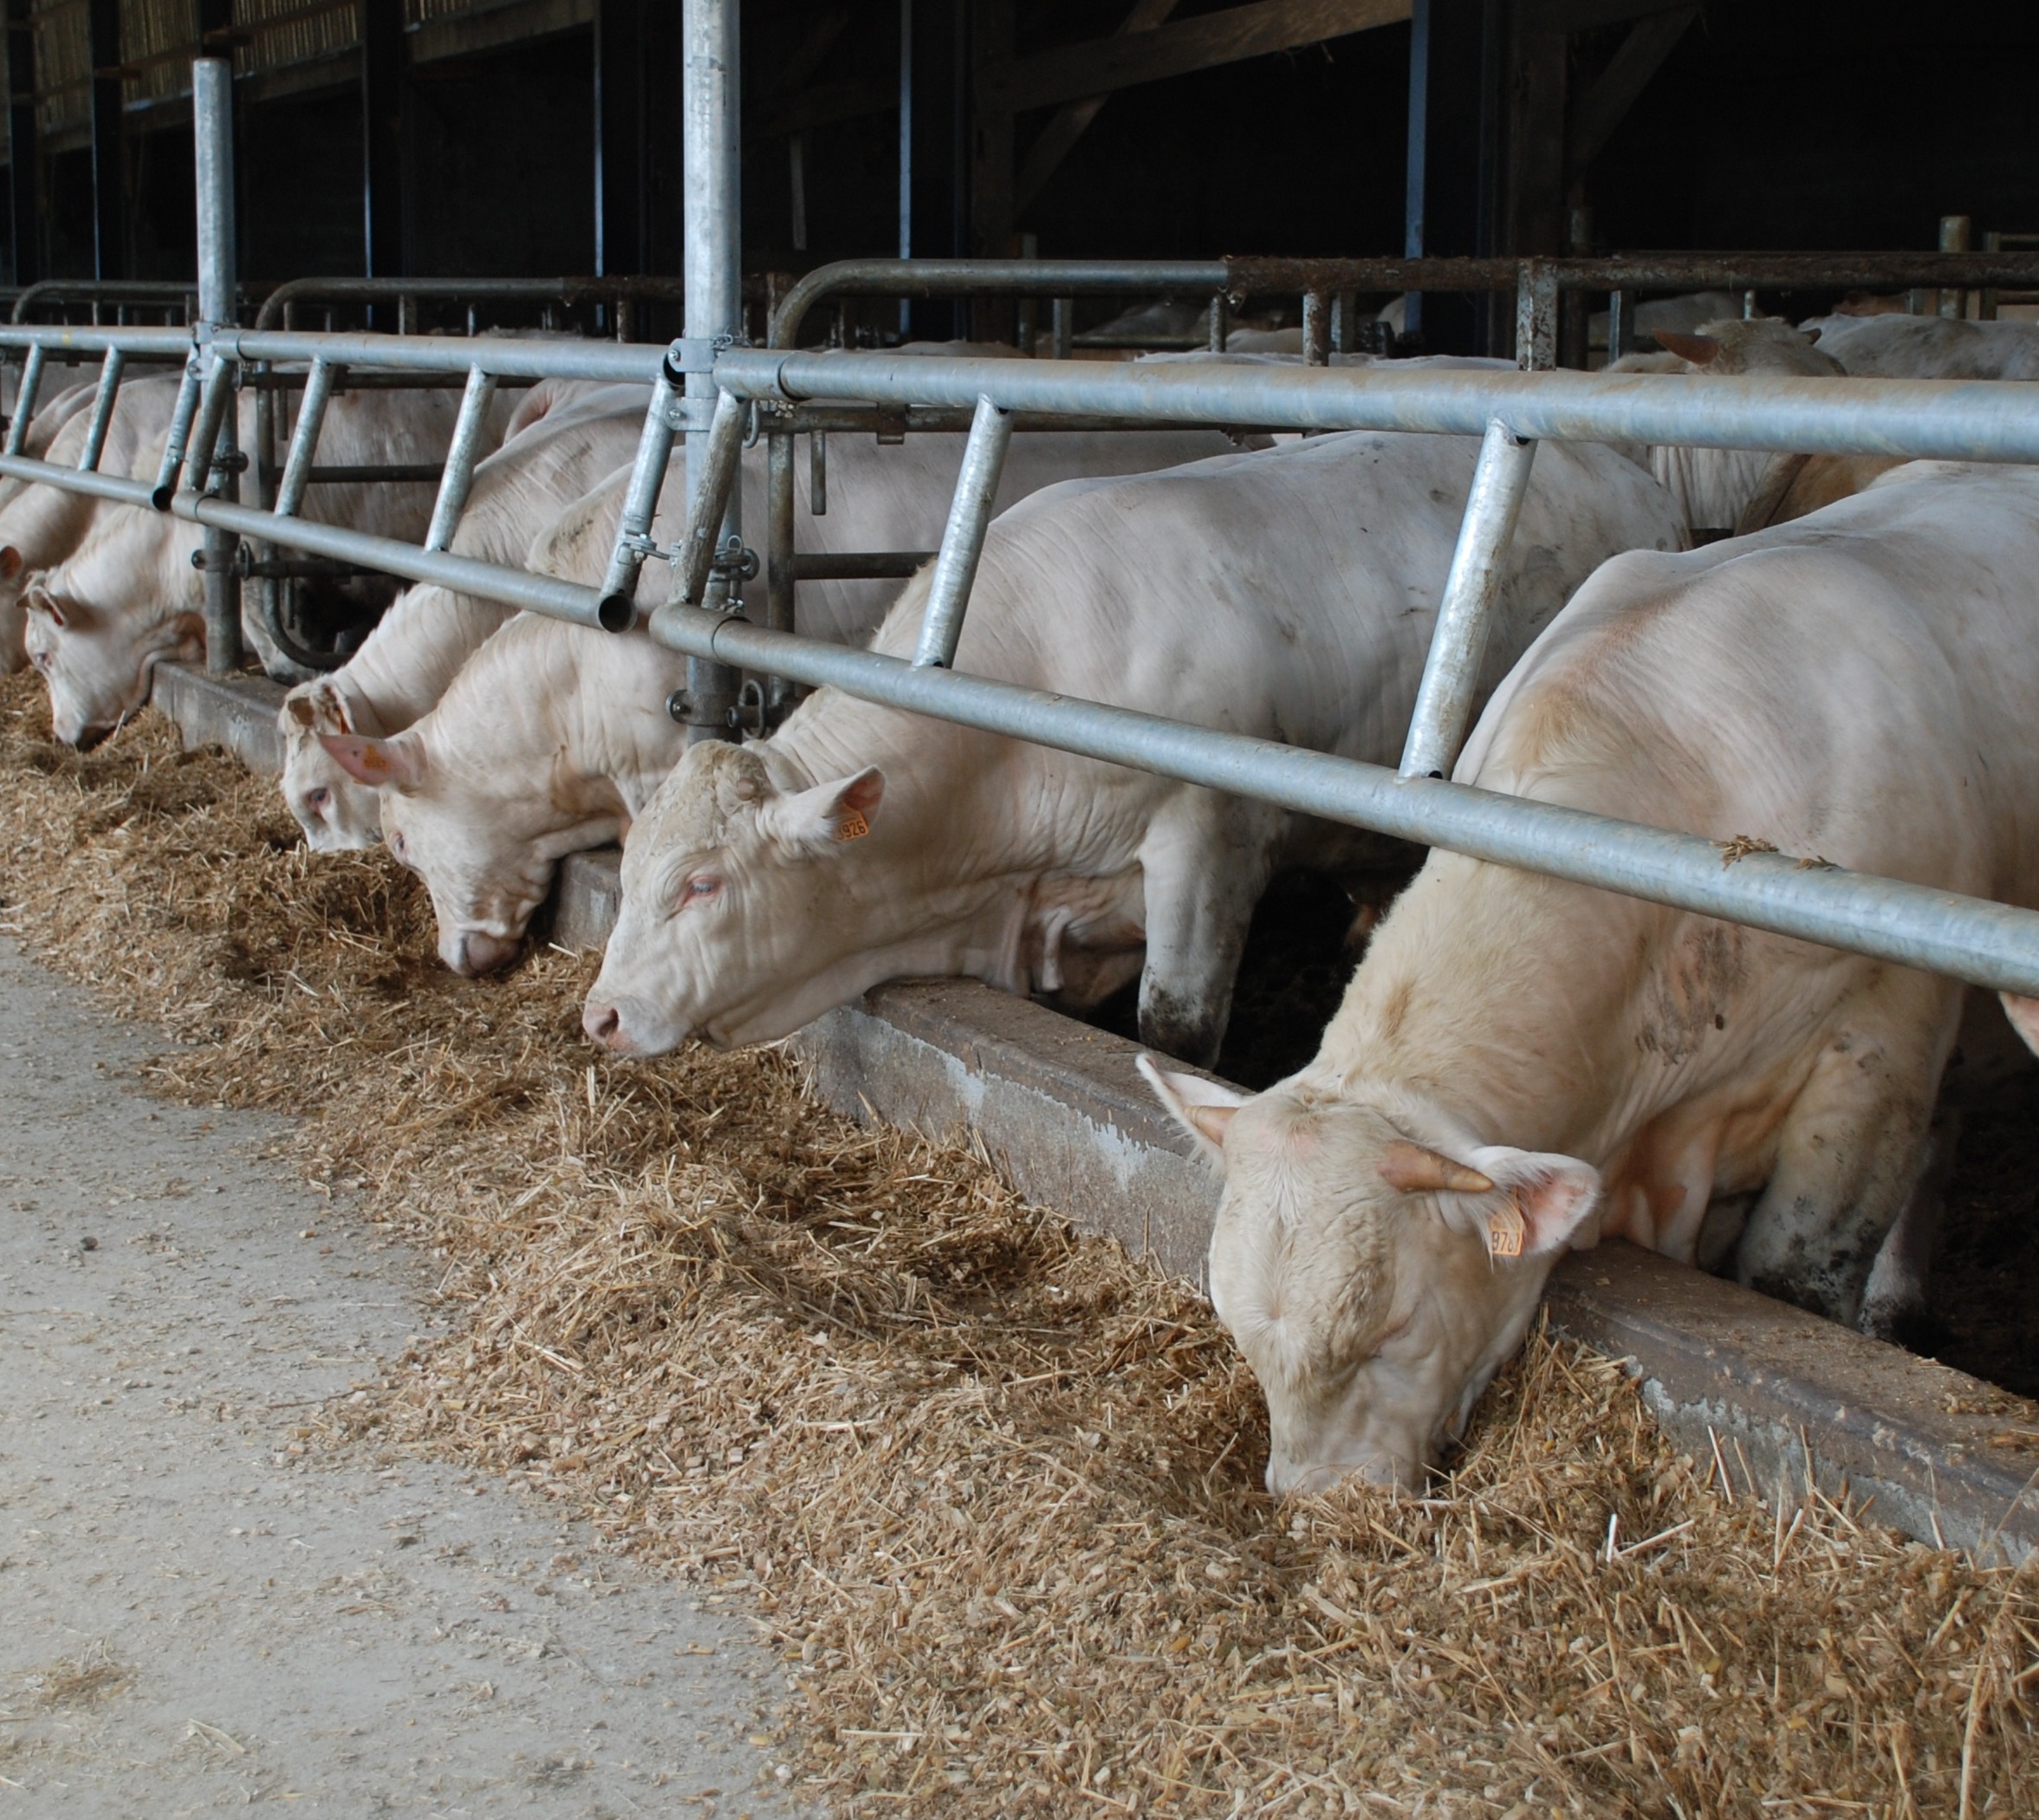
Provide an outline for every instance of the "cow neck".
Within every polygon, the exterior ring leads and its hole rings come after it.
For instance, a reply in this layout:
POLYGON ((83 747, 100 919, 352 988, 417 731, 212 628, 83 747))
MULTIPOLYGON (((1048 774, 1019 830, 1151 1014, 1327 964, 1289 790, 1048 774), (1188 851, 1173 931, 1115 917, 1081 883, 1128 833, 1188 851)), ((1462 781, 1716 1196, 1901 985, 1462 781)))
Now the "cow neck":
POLYGON ((664 656, 646 638, 568 627, 563 641, 571 651, 572 677, 563 688, 553 673, 548 686, 560 692, 564 763, 580 776, 614 783, 630 816, 638 816, 684 753, 686 732, 665 710, 666 697, 684 680, 684 660, 664 656))
POLYGON ((1633 900, 1597 897, 1584 915, 1580 888, 1449 855, 1435 855, 1380 927, 1302 1083, 1348 1100, 1379 1099, 1386 1110, 1432 1108, 1477 1141, 1579 1154, 1596 1162, 1616 1150, 1657 1109, 1617 1090, 1634 1079, 1631 1000, 1637 971, 1620 962, 1648 945, 1648 923, 1664 913, 1633 900))

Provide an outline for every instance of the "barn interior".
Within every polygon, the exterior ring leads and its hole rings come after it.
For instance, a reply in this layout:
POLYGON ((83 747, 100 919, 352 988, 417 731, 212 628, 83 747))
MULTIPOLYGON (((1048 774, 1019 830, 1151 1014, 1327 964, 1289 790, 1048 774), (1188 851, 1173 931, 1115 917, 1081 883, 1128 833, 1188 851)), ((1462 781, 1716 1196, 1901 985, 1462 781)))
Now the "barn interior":
MULTIPOLYGON (((2017 0, 1982 0, 1944 14, 1889 0, 1835 9, 1790 0, 1277 0, 1240 6, 1009 0, 757 0, 743 8, 743 240, 746 270, 795 272, 849 256, 1115 257, 1510 254, 1648 249, 1932 249, 1943 217, 1966 217, 1975 244, 2039 226, 2039 118, 2029 99, 2039 63, 2039 16, 2017 0)), ((324 275, 678 274, 681 210, 677 9, 640 0, 9 0, 6 276, 16 286, 50 278, 178 280, 194 276, 189 60, 231 49, 235 74, 242 278, 252 282, 324 275)), ((1502 315, 1440 299, 1423 327, 1435 351, 1490 351, 1509 331, 1502 315)), ((913 333, 950 334, 957 305, 916 304, 913 333)))

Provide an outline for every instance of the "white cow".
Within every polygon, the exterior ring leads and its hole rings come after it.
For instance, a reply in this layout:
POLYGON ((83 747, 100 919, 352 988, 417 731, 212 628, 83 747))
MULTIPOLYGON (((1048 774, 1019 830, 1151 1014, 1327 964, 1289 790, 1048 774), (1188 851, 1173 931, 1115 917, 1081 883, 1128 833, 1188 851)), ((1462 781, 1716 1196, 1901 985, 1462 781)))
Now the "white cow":
MULTIPOLYGON (((1864 1301, 1880 1247, 1924 1193, 1936 1088, 1960 1017, 1964 989, 1945 978, 1437 851, 1380 927, 1314 1062, 1260 1095, 1152 1069, 1159 1095, 1225 1179, 1210 1258, 1212 1297, 1269 1397, 1274 1492, 1317 1490, 1347 1472, 1415 1485, 1523 1334, 1549 1271, 1567 1246, 1616 1233, 1679 1258, 1731 1248, 1739 1279, 1843 1320, 1889 1317, 1864 1301)), ((1791 855, 2027 906, 2039 903, 2039 751, 2029 734, 2039 673, 2039 473, 1913 465, 1798 523, 1685 556, 1629 555, 1606 564, 1531 649, 1492 700, 1455 772, 1459 783, 1721 840, 1725 864, 1762 842, 1791 855)))
MULTIPOLYGON (((437 702, 463 664, 512 614, 509 608, 430 583, 419 583, 399 597, 347 665, 289 692, 278 718, 286 752, 282 786, 286 799, 315 850, 370 847, 381 834, 376 791, 354 780, 317 741, 319 733, 390 736, 412 725, 437 702)), ((476 465, 472 492, 451 546, 453 554, 512 567, 522 564, 534 532, 630 459, 640 431, 650 390, 641 387, 580 387, 564 397, 549 382, 527 394, 502 448, 476 465)))
MULTIPOLYGON (((692 750, 626 847, 621 914, 584 1016, 590 1037, 620 1052, 658 1053, 695 1034, 724 1045, 776 1038, 886 978, 955 973, 1090 1004, 1140 973, 1142 1032, 1177 1054, 1214 1054, 1228 1016, 1233 976, 1254 902, 1279 863, 1341 861, 1356 836, 1234 797, 886 709, 822 689, 761 745, 692 750)), ((1350 432, 1132 479, 1070 484, 1038 495, 992 525, 957 659, 961 671, 1382 763, 1399 757, 1477 450, 1467 439, 1350 432)), ((1485 672, 1490 683, 1606 555, 1635 546, 1676 549, 1681 533, 1666 497, 1635 466, 1606 448, 1552 443, 1538 454, 1485 672)), ((927 595, 925 577, 907 589, 875 640, 880 652, 911 654, 927 595)))
POLYGON ((1816 337, 1816 347, 1853 376, 1957 380, 2039 380, 2039 322, 1984 322, 1887 314, 1872 315, 1836 315, 1810 320, 1800 326, 1816 337))
MULTIPOLYGON (((29 653, 49 683, 57 737, 86 745, 105 736, 143 705, 155 663, 173 657, 194 661, 204 651, 204 576, 191 565, 202 537, 201 528, 166 513, 99 501, 72 553, 29 582, 29 653)), ((344 392, 331 400, 318 451, 321 465, 424 463, 444 458, 450 440, 458 397, 446 391, 344 392)), ((425 483, 319 483, 305 495, 304 517, 412 542, 422 539, 436 491, 425 483)), ((143 444, 136 471, 153 475, 167 428, 167 411, 161 430, 143 444)), ((241 400, 242 435, 253 436, 253 393, 241 400)))
MULTIPOLYGON (((1665 352, 1623 357, 1607 370, 1699 374, 1719 376, 1764 374, 1818 377, 1840 376, 1843 368, 1806 335, 1778 318, 1735 319, 1710 322, 1694 335, 1659 328, 1656 335, 1665 352)), ((1712 541, 1741 528, 1745 512, 1777 474, 1780 458, 1770 452, 1672 446, 1652 447, 1646 455, 1653 474, 1674 497, 1696 543, 1712 541)))
MULTIPOLYGON (((96 515, 97 500, 39 483, 0 478, 0 672, 16 673, 29 662, 25 640, 27 613, 23 596, 31 574, 61 561, 76 549, 96 515)), ((175 378, 136 380, 123 387, 116 400, 98 471, 128 478, 154 478, 154 459, 179 388, 175 378)), ((78 386, 56 396, 32 419, 24 452, 33 458, 75 468, 83 455, 94 387, 78 386)))
MULTIPOLYGON (((415 741, 321 738, 321 746, 359 784, 380 790, 384 817, 397 814, 407 860, 431 884, 441 926, 441 952, 458 971, 478 972, 510 960, 537 900, 530 893, 562 854, 613 839, 613 822, 586 820, 577 806, 581 787, 616 795, 633 816, 650 790, 636 784, 646 764, 669 770, 684 746, 684 733, 662 714, 665 697, 685 680, 685 664, 636 639, 601 660, 627 673, 627 684, 603 669, 614 714, 636 728, 614 771, 600 693, 561 757, 556 703, 547 698, 553 653, 576 675, 594 675, 582 634, 566 626, 535 624, 517 632, 519 659, 508 671, 491 660, 486 686, 458 684, 415 730, 415 741), (657 710, 656 741, 639 722, 645 702, 657 710), (430 783, 399 784, 413 771, 412 751, 430 783), (490 762, 477 767, 467 755, 486 747, 490 762), (560 779, 570 774, 576 783, 562 795, 560 779)), ((839 438, 828 451, 830 510, 820 518, 796 513, 795 549, 824 553, 925 546, 938 540, 962 456, 962 436, 919 435, 897 448, 839 438)), ((1108 472, 1190 460, 1226 444, 1215 432, 1146 432, 1096 435, 1046 432, 1016 436, 998 497, 1016 498, 1073 472, 1108 472)), ((600 582, 614 544, 628 470, 622 469, 561 516, 532 548, 531 567, 592 586, 600 582)), ((802 631, 843 641, 867 637, 897 583, 811 582, 801 593, 802 631)), ((685 452, 668 472, 657 536, 672 543, 684 521, 685 452)), ((763 450, 743 470, 750 523, 763 520, 763 450)), ((653 564, 640 589, 647 606, 664 599, 669 583, 662 567, 653 564)))

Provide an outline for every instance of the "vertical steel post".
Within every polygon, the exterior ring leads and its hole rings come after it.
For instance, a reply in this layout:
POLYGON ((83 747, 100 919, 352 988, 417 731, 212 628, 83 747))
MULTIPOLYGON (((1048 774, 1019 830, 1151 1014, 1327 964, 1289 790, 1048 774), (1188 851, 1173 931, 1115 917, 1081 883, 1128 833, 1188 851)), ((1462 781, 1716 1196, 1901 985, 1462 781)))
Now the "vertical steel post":
POLYGON ((601 621, 613 630, 625 630, 634 622, 636 587, 642 563, 655 549, 651 531, 678 427, 677 398, 669 357, 653 387, 620 516, 616 543, 601 586, 601 621))
POLYGON ((1549 371, 1556 366, 1559 291, 1555 270, 1542 259, 1524 259, 1518 270, 1515 355, 1522 370, 1549 371))
MULTIPOLYGON (((1404 257, 1413 260, 1425 256, 1426 234, 1427 149, 1432 0, 1412 0, 1408 70, 1404 257)), ((1423 332, 1423 297, 1421 292, 1405 293, 1403 333, 1414 341, 1423 332)))
POLYGON ((103 281, 126 277, 126 206, 122 124, 122 59, 120 43, 120 0, 87 0, 88 46, 91 65, 88 88, 94 237, 94 277, 103 281))
MULTIPOLYGON (((687 338, 714 346, 741 330, 740 73, 737 0, 683 0, 683 166, 685 172, 684 277, 687 338)), ((739 691, 735 670, 706 660, 689 658, 686 718, 691 742, 732 737, 731 715, 739 691)), ((685 375, 689 492, 702 498, 718 392, 710 372, 690 371, 685 375)), ((732 484, 719 526, 721 542, 741 538, 741 487, 732 484)), ((727 603, 726 587, 705 603, 718 608, 727 603)))
POLYGON ((101 458, 127 357, 117 348, 108 348, 103 359, 101 374, 87 431, 86 443, 78 465, 82 471, 96 471, 101 458))
POLYGON ((308 376, 292 439, 280 478, 273 510, 282 517, 295 516, 300 511, 328 406, 337 380, 344 369, 328 361, 314 361, 308 376))
POLYGON ((1331 348, 1331 300, 1327 293, 1314 290, 1305 293, 1303 299, 1302 324, 1303 359, 1307 366, 1322 367, 1329 364, 1331 348))
POLYGON ((1012 415, 985 397, 979 397, 942 540, 934 565, 924 619, 913 662, 915 667, 952 666, 1012 432, 1012 415))
POLYGON ((152 501, 156 510, 167 511, 180 478, 201 393, 203 360, 195 350, 185 362, 152 501))
POLYGON ((1073 341, 1073 323, 1075 300, 1073 296, 1057 296, 1051 301, 1051 356, 1058 361, 1071 358, 1073 341))
POLYGON ((475 465, 480 456, 488 412, 497 388, 497 378, 477 367, 470 370, 442 474, 441 482, 424 548, 434 551, 449 549, 471 492, 475 465))
POLYGON ((1536 443, 1519 437, 1497 419, 1487 428, 1445 588, 1400 768, 1402 777, 1447 776, 1466 734, 1486 647, 1493 610, 1506 569, 1510 546, 1529 482, 1536 443))
MULTIPOLYGON (((203 58, 193 61, 193 107, 198 218, 198 265, 201 340, 213 330, 232 331, 237 326, 231 63, 227 59, 203 58)), ((239 582, 233 570, 238 540, 232 533, 208 527, 204 535, 207 670, 217 676, 237 671, 241 659, 239 582)), ((231 456, 235 445, 235 374, 230 362, 217 355, 207 415, 212 419, 205 452, 207 465, 194 469, 190 477, 193 490, 205 491, 221 450, 231 456)), ((230 460, 219 491, 229 499, 238 498, 237 477, 230 460)))
POLYGON ((697 452, 690 431, 688 471, 690 491, 688 515, 676 580, 678 598, 685 603, 726 610, 726 581, 713 566, 732 535, 729 528, 740 492, 737 472, 744 438, 744 406, 733 393, 718 393, 704 446, 697 452))
POLYGON ((36 113, 36 63, 31 0, 6 0, 7 63, 9 83, 9 116, 11 283, 24 288, 42 276, 40 166, 36 113))
MULTIPOLYGON (((913 0, 899 0, 898 169, 898 227, 899 257, 905 260, 912 257, 913 94, 913 0)), ((912 300, 903 297, 899 300, 899 332, 902 341, 911 337, 912 300)))
POLYGON ((827 451, 827 432, 816 428, 809 433, 809 514, 815 517, 826 516, 828 509, 827 451))
MULTIPOLYGON (((1940 218, 1938 231, 1938 249, 1944 252, 1964 252, 1971 250, 1972 218, 1965 215, 1950 215, 1940 218)), ((1965 319, 1969 293, 1962 289, 1945 288, 1938 295, 1938 313, 1943 319, 1965 319)))
MULTIPOLYGON (((793 634, 797 632, 797 597, 794 559, 795 543, 795 435, 776 423, 767 430, 767 526, 765 624, 772 630, 793 634)), ((774 675, 767 683, 768 723, 776 724, 787 704, 792 687, 786 679, 774 675)))
POLYGON ((1609 293, 1608 322, 1607 361, 1610 364, 1627 355, 1633 337, 1633 319, 1634 296, 1630 291, 1617 289, 1609 293))

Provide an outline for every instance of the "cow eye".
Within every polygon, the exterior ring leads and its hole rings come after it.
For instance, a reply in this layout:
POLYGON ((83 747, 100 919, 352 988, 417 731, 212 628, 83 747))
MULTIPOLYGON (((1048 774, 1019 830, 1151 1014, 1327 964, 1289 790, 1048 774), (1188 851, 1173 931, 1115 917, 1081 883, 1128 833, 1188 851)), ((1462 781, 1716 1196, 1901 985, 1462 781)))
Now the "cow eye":
POLYGON ((388 837, 388 843, 393 853, 401 861, 407 857, 407 843, 401 831, 392 831, 388 837))
POLYGON ((331 800, 329 790, 325 787, 315 787, 308 793, 308 804, 313 812, 322 814, 328 807, 331 800))
POLYGON ((723 889, 723 882, 720 878, 711 875, 696 875, 685 881, 679 894, 679 903, 681 909, 706 903, 718 896, 723 889))

